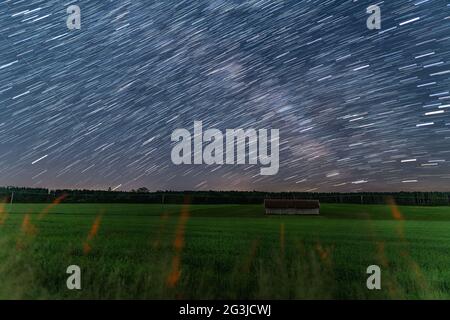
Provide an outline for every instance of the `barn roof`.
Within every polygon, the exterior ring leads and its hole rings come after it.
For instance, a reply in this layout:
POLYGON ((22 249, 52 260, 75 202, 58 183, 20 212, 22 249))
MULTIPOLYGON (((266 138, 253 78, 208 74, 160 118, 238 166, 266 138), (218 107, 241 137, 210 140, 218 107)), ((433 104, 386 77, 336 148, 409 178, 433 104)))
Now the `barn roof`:
POLYGON ((265 204, 265 208, 280 209, 316 209, 320 208, 320 202, 317 200, 294 200, 274 199, 266 199, 264 203, 265 204))

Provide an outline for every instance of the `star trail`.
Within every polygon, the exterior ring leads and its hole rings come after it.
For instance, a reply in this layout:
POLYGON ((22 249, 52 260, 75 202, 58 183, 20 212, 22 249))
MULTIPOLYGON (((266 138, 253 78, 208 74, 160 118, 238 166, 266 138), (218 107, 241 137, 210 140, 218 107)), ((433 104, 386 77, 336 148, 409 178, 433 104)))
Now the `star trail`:
POLYGON ((450 4, 443 0, 352 1, 234 0, 165 1, 159 0, 86 1, 68 2, 52 0, 11 1, 0 3, 0 185, 58 188, 81 188, 127 190, 144 186, 154 190, 189 190, 346 191, 449 191, 450 175, 450 4), (193 128, 194 121, 202 121, 204 126, 224 130, 231 128, 280 129, 280 170, 276 176, 261 176, 256 165, 175 166, 171 161, 171 133, 178 128, 193 128), (68 5, 81 7, 81 30, 69 30, 66 25, 68 5), (371 4, 381 7, 381 30, 369 30, 366 24, 369 14, 365 11, 371 4))

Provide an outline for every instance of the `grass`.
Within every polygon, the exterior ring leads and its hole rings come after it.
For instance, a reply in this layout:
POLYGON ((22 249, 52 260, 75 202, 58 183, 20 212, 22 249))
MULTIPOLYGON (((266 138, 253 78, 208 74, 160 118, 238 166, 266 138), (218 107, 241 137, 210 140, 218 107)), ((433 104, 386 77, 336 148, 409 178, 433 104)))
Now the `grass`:
POLYGON ((320 217, 265 217, 262 206, 248 205, 164 205, 76 204, 13 204, 0 209, 0 298, 7 299, 246 299, 450 299, 450 207, 397 207, 393 205, 322 205, 320 217), (369 291, 366 287, 366 268, 374 263, 382 268, 382 291, 369 291), (71 291, 66 288, 67 267, 74 264, 82 268, 82 291, 71 291))

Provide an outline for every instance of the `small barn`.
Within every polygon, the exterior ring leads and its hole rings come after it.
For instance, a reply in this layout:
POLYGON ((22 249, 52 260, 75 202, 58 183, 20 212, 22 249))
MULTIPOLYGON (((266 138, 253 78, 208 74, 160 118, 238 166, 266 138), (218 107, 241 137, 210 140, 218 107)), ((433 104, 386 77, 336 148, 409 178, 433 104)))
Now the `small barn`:
POLYGON ((264 202, 265 207, 265 211, 267 215, 320 215, 320 202, 317 200, 294 200, 272 199, 266 199, 264 202))

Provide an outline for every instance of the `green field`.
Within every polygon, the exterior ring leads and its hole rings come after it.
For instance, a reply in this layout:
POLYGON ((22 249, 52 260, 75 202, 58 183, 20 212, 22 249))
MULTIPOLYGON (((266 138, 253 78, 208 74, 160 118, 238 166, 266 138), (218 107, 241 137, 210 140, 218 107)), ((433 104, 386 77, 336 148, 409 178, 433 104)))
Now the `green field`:
POLYGON ((86 204, 15 204, 5 206, 0 212, 0 298, 7 299, 130 299, 403 299, 450 299, 450 207, 403 207, 372 205, 322 205, 320 217, 265 217, 262 205, 164 205, 86 204), (366 287, 366 267, 374 264, 382 267, 382 291, 369 291, 366 287), (74 264, 80 266, 82 271, 82 291, 71 291, 66 288, 66 267, 74 264))

